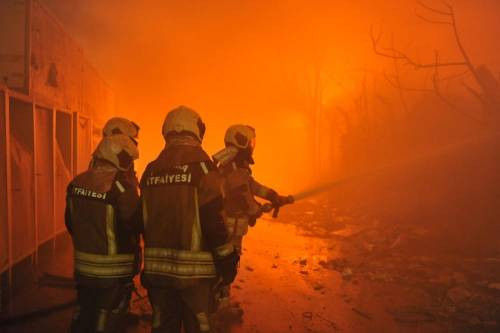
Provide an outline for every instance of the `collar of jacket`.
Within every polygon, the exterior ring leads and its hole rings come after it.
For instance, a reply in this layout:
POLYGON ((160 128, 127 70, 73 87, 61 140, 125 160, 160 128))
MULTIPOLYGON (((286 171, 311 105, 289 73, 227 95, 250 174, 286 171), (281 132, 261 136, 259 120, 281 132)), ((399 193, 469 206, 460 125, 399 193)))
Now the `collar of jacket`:
POLYGON ((94 158, 93 158, 91 162, 89 170, 90 169, 96 171, 114 171, 119 170, 110 162, 102 159, 94 158))

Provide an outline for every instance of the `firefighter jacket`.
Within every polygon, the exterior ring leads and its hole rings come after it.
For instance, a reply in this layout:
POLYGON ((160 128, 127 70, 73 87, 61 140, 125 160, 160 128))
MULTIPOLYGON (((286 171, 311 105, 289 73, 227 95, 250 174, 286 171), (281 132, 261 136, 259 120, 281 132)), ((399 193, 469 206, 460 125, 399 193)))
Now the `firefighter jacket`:
POLYGON ((118 170, 114 166, 103 161, 98 161, 87 171, 74 178, 67 188, 67 201, 65 219, 66 226, 72 237, 74 249, 74 263, 75 277, 78 283, 93 286, 109 286, 118 281, 128 281, 139 272, 140 260, 140 250, 139 239, 142 228, 142 221, 138 215, 140 204, 136 183, 129 174, 118 170))
POLYGON ((260 204, 255 200, 255 196, 271 201, 275 200, 277 194, 274 190, 259 183, 252 177, 251 170, 248 164, 244 161, 234 160, 224 165, 219 165, 219 171, 223 177, 223 184, 225 215, 225 222, 230 236, 244 236, 248 231, 248 225, 254 225, 256 220, 262 214, 260 204))
POLYGON ((141 189, 143 219, 145 228, 144 239, 145 243, 144 266, 142 281, 146 287, 163 287, 182 288, 196 285, 202 279, 210 279, 217 276, 216 264, 235 253, 234 248, 228 241, 228 237, 221 214, 223 209, 223 202, 220 190, 220 176, 210 159, 198 143, 193 140, 180 139, 171 141, 161 153, 158 158, 147 166, 140 183, 141 189))

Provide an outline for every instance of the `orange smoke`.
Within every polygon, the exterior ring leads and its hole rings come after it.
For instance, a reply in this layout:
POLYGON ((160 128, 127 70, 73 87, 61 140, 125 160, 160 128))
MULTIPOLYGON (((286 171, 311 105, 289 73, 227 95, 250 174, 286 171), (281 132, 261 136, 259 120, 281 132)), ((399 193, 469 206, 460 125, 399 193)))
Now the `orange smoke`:
MULTIPOLYGON (((255 176, 263 182, 284 191, 296 191, 317 177, 313 163, 322 163, 322 177, 334 177, 334 171, 329 172, 329 167, 337 162, 333 153, 319 162, 312 157, 313 141, 311 131, 314 125, 313 115, 318 105, 323 115, 321 119, 323 150, 330 151, 338 144, 330 132, 339 130, 330 116, 337 108, 352 105, 366 75, 379 77, 388 60, 375 57, 371 48, 369 33, 371 24, 385 31, 388 43, 394 31, 394 42, 424 59, 432 58, 434 47, 443 50, 442 57, 453 58, 459 56, 448 30, 425 24, 414 15, 415 2, 410 0, 314 1, 284 1, 280 2, 258 1, 154 1, 45 0, 81 44, 89 57, 115 90, 119 114, 133 119, 141 125, 140 143, 141 157, 137 164, 139 171, 162 150, 161 124, 167 111, 182 103, 199 111, 207 125, 205 148, 211 154, 222 147, 224 130, 233 123, 249 124, 257 129, 257 139, 255 176)), ((491 39, 497 34, 484 35, 484 31, 498 30, 497 17, 499 2, 494 0, 469 1, 456 0, 455 5, 463 37, 477 63, 486 62, 499 69, 500 61, 493 50, 498 43, 491 39), (476 24, 481 16, 481 28, 476 24)))

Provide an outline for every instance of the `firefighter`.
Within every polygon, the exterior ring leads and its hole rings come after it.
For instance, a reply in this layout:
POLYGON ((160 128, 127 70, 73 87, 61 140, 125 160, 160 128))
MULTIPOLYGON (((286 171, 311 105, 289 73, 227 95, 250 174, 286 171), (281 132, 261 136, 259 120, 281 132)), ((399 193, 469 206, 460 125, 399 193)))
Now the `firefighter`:
POLYGON ((137 188, 134 184, 130 183, 126 174, 132 166, 133 160, 138 159, 138 150, 134 142, 126 135, 118 134, 103 138, 93 154, 94 163, 88 170, 74 178, 68 186, 65 219, 66 226, 72 238, 74 251, 74 273, 77 289, 77 302, 71 326, 71 332, 122 332, 123 319, 127 312, 133 286, 132 278, 140 271, 140 253, 139 236, 142 229, 142 220, 138 215, 140 204, 137 188))
POLYGON ((145 245, 142 283, 146 287, 153 310, 152 332, 180 332, 182 325, 186 333, 199 332, 213 332, 214 328, 209 321, 209 309, 212 298, 211 291, 215 283, 229 284, 234 280, 239 256, 228 239, 228 235, 221 215, 223 208, 223 201, 220 189, 220 177, 215 167, 201 146, 205 130, 205 126, 197 112, 181 105, 167 114, 162 131, 166 144, 159 156, 147 166, 140 183, 143 217, 145 227, 144 238, 145 245))
MULTIPOLYGON (((272 207, 279 207, 292 201, 291 197, 281 196, 274 190, 259 183, 253 178, 250 166, 254 163, 253 156, 256 140, 255 129, 250 126, 237 124, 229 127, 224 135, 225 148, 212 156, 223 178, 223 186, 225 213, 224 211, 225 223, 232 242, 241 256, 243 237, 248 231, 248 226, 254 226, 257 219, 263 214, 263 206, 256 201, 255 196, 270 202, 272 207)), ((224 317, 228 316, 232 319, 240 319, 243 313, 238 304, 230 304, 229 298, 230 292, 230 287, 226 286, 219 291, 218 300, 219 314, 224 317)))
MULTIPOLYGON (((128 119, 120 117, 113 117, 106 122, 103 128, 102 133, 103 137, 122 134, 127 136, 134 142, 137 147, 138 143, 139 133, 140 128, 138 124, 128 119)), ((138 182, 134 165, 127 172, 128 180, 138 186, 138 182)), ((93 163, 93 161, 90 162, 93 163)))

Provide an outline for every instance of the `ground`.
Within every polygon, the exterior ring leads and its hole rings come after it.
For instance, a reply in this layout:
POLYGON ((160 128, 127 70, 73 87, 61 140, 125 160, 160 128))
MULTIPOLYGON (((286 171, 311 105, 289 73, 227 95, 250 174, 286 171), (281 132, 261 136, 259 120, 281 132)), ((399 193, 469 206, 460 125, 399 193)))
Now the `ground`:
MULTIPOLYGON (((341 213, 324 202, 304 202, 283 209, 278 219, 263 217, 246 237, 238 276, 232 290, 234 300, 240 302, 244 312, 243 323, 221 327, 225 333, 252 332, 318 332, 350 332, 354 333, 375 332, 426 332, 500 332, 500 307, 499 280, 500 258, 476 258, 436 257, 411 254, 409 250, 418 238, 425 237, 425 231, 405 226, 389 227, 371 217, 341 213)), ((19 295, 10 306, 14 315, 46 306, 68 302, 75 297, 68 281, 45 275, 40 279, 39 284, 19 295)), ((71 319, 71 306, 62 310, 13 325, 0 328, 0 332, 10 333, 27 332, 65 332, 71 319)), ((132 310, 137 320, 132 322, 127 332, 148 332, 150 327, 150 308, 146 298, 134 295, 132 310)), ((71 250, 59 248, 57 259, 51 265, 48 273, 69 278, 71 272, 71 250)), ((145 291, 140 287, 138 293, 144 297, 145 291)))

